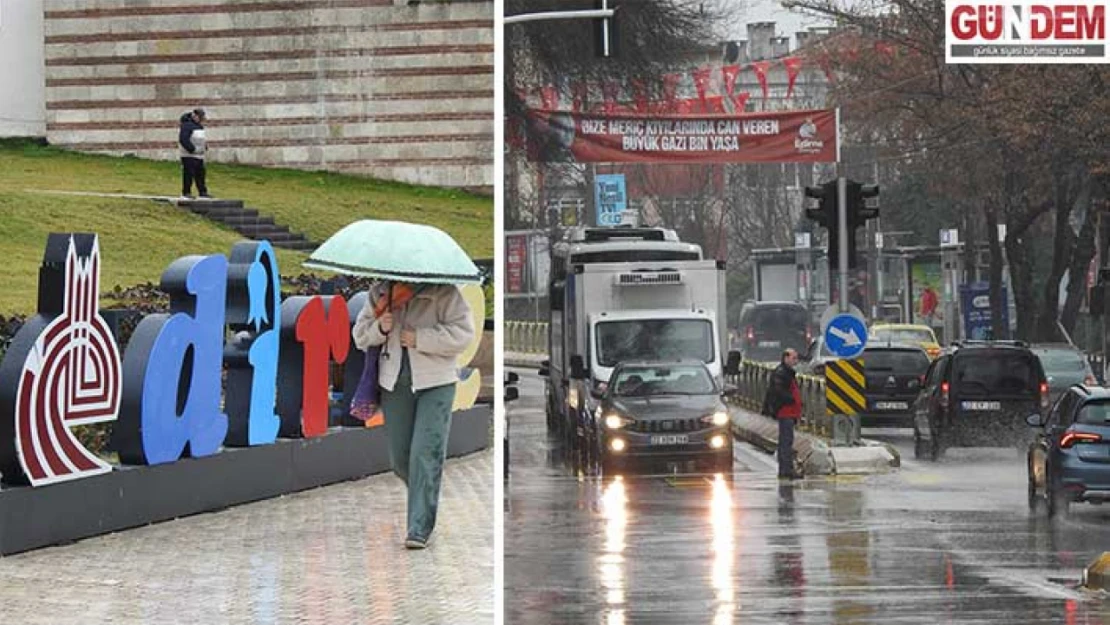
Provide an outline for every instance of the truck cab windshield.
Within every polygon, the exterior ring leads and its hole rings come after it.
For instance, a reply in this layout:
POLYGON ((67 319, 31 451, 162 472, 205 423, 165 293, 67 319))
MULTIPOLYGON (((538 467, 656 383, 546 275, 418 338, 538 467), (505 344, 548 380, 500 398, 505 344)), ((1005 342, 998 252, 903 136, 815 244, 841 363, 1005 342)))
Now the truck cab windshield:
POLYGON ((598 323, 596 347, 598 364, 605 367, 612 367, 624 361, 645 360, 671 360, 694 359, 707 363, 712 362, 715 356, 712 326, 708 320, 691 319, 638 320, 609 321, 598 323))

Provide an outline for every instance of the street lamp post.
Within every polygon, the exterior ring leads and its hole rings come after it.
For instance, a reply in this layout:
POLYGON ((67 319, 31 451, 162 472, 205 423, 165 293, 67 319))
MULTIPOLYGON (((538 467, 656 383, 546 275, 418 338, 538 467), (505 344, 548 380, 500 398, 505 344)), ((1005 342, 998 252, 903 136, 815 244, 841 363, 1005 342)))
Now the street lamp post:
POLYGON ((506 24, 513 24, 537 21, 554 20, 612 18, 615 13, 615 9, 602 8, 602 9, 558 11, 520 14, 511 16, 505 16, 503 22, 506 24))

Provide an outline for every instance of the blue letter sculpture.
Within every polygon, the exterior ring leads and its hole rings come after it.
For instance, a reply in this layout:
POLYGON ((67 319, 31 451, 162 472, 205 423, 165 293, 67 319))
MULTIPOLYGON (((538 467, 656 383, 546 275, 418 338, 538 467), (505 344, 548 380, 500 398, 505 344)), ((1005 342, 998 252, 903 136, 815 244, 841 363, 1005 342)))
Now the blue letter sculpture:
POLYGON ((225 362, 228 368, 225 406, 229 419, 228 445, 249 446, 272 443, 276 440, 280 424, 275 408, 280 336, 280 278, 274 252, 269 242, 251 242, 238 242, 232 249, 228 274, 227 321, 236 336, 225 351, 225 362))
POLYGON ((185 454, 195 457, 212 455, 220 449, 228 430, 227 416, 220 412, 222 359, 227 275, 227 260, 223 255, 183 257, 171 264, 162 275, 161 289, 170 294, 172 314, 149 315, 137 326, 124 356, 124 399, 117 429, 116 445, 122 461, 131 464, 156 464, 174 462, 185 454))

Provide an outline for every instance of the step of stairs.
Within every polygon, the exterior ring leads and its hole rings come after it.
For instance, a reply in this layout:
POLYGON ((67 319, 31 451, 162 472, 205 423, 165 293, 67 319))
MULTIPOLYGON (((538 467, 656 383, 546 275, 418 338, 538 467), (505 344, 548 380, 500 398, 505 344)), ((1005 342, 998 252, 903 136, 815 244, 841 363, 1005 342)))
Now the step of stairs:
POLYGON ((237 226, 258 225, 275 225, 274 218, 269 216, 251 215, 230 215, 217 218, 220 222, 233 227, 237 226))
POLYGON ((178 206, 184 207, 201 214, 205 214, 215 209, 228 209, 243 208, 245 203, 241 200, 201 200, 180 200, 177 202, 178 206))
POLYGON ((263 236, 276 233, 287 234, 290 232, 288 227, 274 224, 240 224, 232 226, 236 231, 249 236, 263 236))
POLYGON ((290 233, 284 233, 277 232, 264 235, 261 234, 250 237, 259 240, 268 240, 272 243, 276 244, 280 242, 284 243, 286 242, 303 241, 304 239, 303 235, 290 233))
POLYGON ((311 251, 317 248, 318 244, 308 240, 302 233, 294 233, 286 226, 277 224, 272 216, 261 215, 257 209, 246 208, 242 200, 204 200, 178 201, 177 205, 214 222, 230 227, 244 237, 254 240, 269 240, 275 247, 294 250, 311 251))
POLYGON ((243 208, 215 208, 205 214, 207 217, 218 220, 226 217, 247 216, 259 217, 259 212, 257 209, 243 208))
POLYGON ((319 246, 315 242, 302 239, 300 240, 281 241, 275 243, 275 246, 287 249, 312 252, 319 246))

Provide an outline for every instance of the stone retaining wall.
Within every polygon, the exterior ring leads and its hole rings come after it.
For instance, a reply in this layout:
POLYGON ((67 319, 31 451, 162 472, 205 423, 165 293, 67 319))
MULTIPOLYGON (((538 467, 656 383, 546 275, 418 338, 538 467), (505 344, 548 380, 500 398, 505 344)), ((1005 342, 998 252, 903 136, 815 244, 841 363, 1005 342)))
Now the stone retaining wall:
POLYGON ((199 105, 209 113, 208 133, 212 161, 362 173, 386 179, 429 185, 491 189, 493 174, 493 3, 489 1, 397 3, 392 0, 45 0, 45 42, 47 139, 52 143, 80 151, 126 154, 155 159, 177 159, 176 132, 179 115, 199 105))

